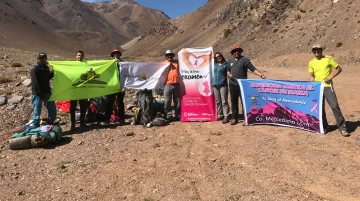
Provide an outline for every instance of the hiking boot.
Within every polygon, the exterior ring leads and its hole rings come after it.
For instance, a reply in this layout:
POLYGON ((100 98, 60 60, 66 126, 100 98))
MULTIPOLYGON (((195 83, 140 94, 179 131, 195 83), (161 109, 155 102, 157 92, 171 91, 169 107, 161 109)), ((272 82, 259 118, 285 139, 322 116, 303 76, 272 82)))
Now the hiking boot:
POLYGON ((236 125, 238 122, 238 120, 236 119, 232 119, 230 123, 230 125, 236 125))
POLYGON ((224 118, 222 121, 222 124, 225 124, 229 122, 228 118, 224 118))
POLYGON ((344 131, 340 130, 342 136, 347 137, 351 136, 350 135, 350 133, 346 131, 342 130, 344 131))
POLYGON ((104 121, 106 122, 101 122, 100 125, 104 126, 108 126, 109 125, 109 121, 104 121))

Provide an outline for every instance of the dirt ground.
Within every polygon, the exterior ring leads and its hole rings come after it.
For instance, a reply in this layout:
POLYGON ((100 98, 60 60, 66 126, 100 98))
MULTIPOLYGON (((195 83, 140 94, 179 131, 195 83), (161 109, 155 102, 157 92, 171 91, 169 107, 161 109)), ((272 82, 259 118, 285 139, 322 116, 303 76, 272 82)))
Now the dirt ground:
MULTIPOLYGON (((175 123, 165 127, 146 128, 128 125, 108 128, 99 128, 80 134, 66 135, 59 146, 50 148, 15 151, 9 150, 6 144, 0 145, 0 200, 128 200, 145 201, 166 200, 173 201, 202 200, 207 201, 270 200, 304 200, 351 201, 360 200, 360 121, 359 90, 360 84, 356 79, 360 74, 358 65, 342 65, 344 71, 335 80, 335 88, 351 137, 342 137, 338 131, 334 129, 326 135, 316 134, 292 128, 261 125, 244 127, 240 124, 235 126, 223 125, 219 122, 175 123), (124 135, 133 131, 133 136, 124 135)), ((312 56, 308 54, 302 55, 284 56, 265 61, 253 60, 260 70, 264 70, 269 79, 308 80, 307 62, 312 56)), ((329 123, 335 124, 331 111, 327 108, 329 123)), ((66 134, 69 127, 64 127, 66 134)))

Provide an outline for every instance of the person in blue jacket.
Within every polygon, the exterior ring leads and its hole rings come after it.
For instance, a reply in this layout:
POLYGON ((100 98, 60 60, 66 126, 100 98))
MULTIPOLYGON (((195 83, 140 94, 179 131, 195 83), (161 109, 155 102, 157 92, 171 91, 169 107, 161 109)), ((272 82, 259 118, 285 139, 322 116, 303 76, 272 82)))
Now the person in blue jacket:
POLYGON ((214 56, 215 63, 214 66, 214 70, 212 78, 212 85, 215 96, 217 107, 218 120, 222 120, 223 125, 224 124, 229 122, 228 117, 229 112, 228 97, 228 89, 227 76, 227 72, 228 64, 222 54, 218 52, 216 52, 214 56))

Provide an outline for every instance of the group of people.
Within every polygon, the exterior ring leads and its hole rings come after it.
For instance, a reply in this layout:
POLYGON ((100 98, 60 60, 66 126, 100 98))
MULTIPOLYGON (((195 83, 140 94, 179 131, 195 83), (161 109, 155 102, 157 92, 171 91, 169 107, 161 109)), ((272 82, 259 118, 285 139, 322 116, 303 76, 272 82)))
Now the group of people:
MULTIPOLYGON (((50 80, 54 77, 53 67, 48 64, 47 57, 47 53, 40 53, 37 58, 37 63, 31 70, 32 92, 33 114, 33 118, 29 123, 29 127, 33 127, 35 128, 40 126, 40 118, 42 106, 43 105, 47 108, 48 112, 48 116, 47 121, 48 124, 53 124, 56 118, 57 111, 54 101, 49 101, 51 94, 50 80)), ((108 125, 113 111, 113 104, 116 98, 117 98, 118 111, 116 111, 119 118, 120 123, 124 122, 125 118, 124 101, 124 97, 125 93, 122 89, 119 93, 111 94, 106 96, 108 103, 106 107, 105 117, 106 121, 100 123, 104 125, 108 125)), ((77 106, 79 103, 80 111, 80 128, 86 129, 90 127, 85 123, 85 116, 86 112, 90 105, 87 99, 81 100, 70 100, 70 117, 71 123, 70 127, 71 131, 74 131, 76 127, 76 112, 77 106)), ((114 49, 110 55, 117 63, 122 61, 121 58, 122 53, 118 49, 114 49)), ((83 51, 78 51, 75 57, 76 61, 83 62, 85 55, 83 51)))
MULTIPOLYGON (((247 79, 248 70, 263 79, 267 78, 264 74, 254 66, 248 58, 242 55, 243 49, 239 46, 234 46, 231 51, 232 58, 227 61, 219 51, 214 54, 214 59, 215 63, 212 78, 212 86, 215 97, 217 108, 218 120, 225 124, 230 122, 230 125, 236 125, 240 121, 244 119, 244 114, 239 114, 239 97, 243 107, 240 90, 240 86, 237 79, 247 79), (231 110, 232 116, 229 116, 228 92, 230 91, 231 110)), ((342 71, 341 67, 336 63, 332 57, 323 55, 323 47, 320 45, 313 45, 312 50, 315 57, 309 62, 308 71, 310 74, 311 81, 320 82, 325 82, 323 102, 326 99, 334 114, 337 124, 339 130, 343 136, 349 136, 344 119, 339 106, 333 86, 332 80, 342 71)), ((48 100, 51 95, 50 80, 54 75, 52 66, 48 65, 47 60, 47 55, 41 52, 38 56, 38 63, 31 69, 32 91, 32 101, 34 109, 33 119, 31 125, 35 127, 39 126, 41 109, 43 104, 48 110, 48 123, 53 124, 56 117, 56 110, 55 103, 48 100)), ((164 88, 164 110, 167 119, 171 119, 176 121, 180 119, 180 73, 178 60, 174 59, 175 55, 170 49, 165 52, 165 58, 170 64, 164 88), (174 105, 175 116, 172 115, 172 101, 174 105)), ((84 120, 86 110, 89 105, 88 100, 71 100, 70 105, 71 129, 75 129, 75 112, 78 101, 80 106, 80 127, 87 127, 84 120)), ((125 120, 124 101, 124 92, 122 89, 121 92, 107 96, 108 103, 113 103, 116 97, 118 101, 118 114, 121 121, 125 120)), ((121 63, 121 52, 116 49, 111 52, 111 57, 121 63)), ((328 125, 325 112, 325 107, 323 107, 322 115, 325 134, 328 129, 328 125)), ((110 119, 113 108, 113 104, 108 104, 105 115, 106 119, 110 119)), ((80 62, 84 60, 84 52, 78 51, 76 55, 76 60, 80 62)), ((107 120, 104 124, 108 124, 107 120)))

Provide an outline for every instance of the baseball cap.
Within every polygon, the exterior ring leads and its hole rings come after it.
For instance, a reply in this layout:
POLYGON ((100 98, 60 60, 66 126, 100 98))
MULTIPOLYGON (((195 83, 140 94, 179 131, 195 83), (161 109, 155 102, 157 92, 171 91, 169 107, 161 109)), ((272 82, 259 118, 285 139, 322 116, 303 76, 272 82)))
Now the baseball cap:
POLYGON ((40 59, 47 59, 47 54, 45 53, 39 53, 37 58, 40 59))

